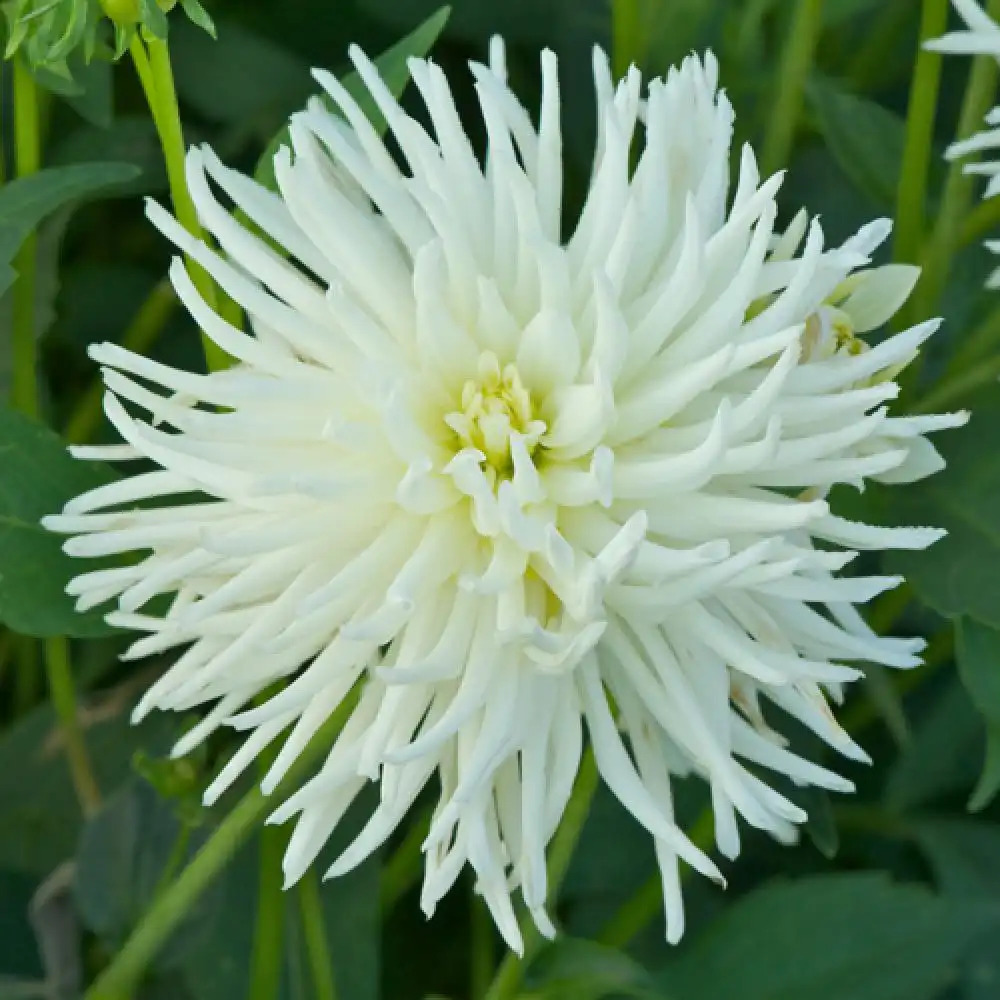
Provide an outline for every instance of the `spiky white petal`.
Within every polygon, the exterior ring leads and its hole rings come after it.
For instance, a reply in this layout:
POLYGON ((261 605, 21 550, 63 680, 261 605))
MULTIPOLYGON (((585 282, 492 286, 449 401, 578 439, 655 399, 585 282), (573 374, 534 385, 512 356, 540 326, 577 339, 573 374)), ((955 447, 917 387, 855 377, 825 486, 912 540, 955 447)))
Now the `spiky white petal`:
POLYGON ((224 724, 247 738, 207 792, 213 802, 270 742, 286 737, 262 784, 270 792, 321 725, 353 690, 360 698, 321 769, 271 816, 275 823, 298 817, 284 863, 289 883, 302 876, 364 785, 377 780, 381 800, 363 831, 327 874, 354 867, 388 839, 428 782, 440 790, 427 838, 422 906, 429 915, 467 863, 509 946, 522 948, 510 892, 518 887, 541 932, 550 934, 544 854, 569 798, 587 733, 603 780, 654 838, 663 878, 670 941, 683 933, 678 860, 719 881, 719 868, 674 822, 670 777, 694 771, 710 785, 719 850, 729 858, 740 851, 736 816, 786 842, 806 815, 749 770, 755 764, 803 783, 849 792, 850 782, 791 753, 762 716, 761 701, 772 702, 851 759, 866 759, 827 708, 865 660, 902 668, 916 666, 922 642, 875 636, 853 607, 898 584, 898 578, 838 576, 858 549, 923 548, 940 536, 934 529, 877 528, 840 519, 825 500, 835 484, 911 480, 941 465, 925 433, 961 423, 965 416, 894 418, 895 377, 937 327, 928 323, 869 346, 857 336, 884 323, 913 288, 913 268, 868 268, 890 225, 878 221, 840 247, 826 247, 821 226, 801 212, 783 234, 775 229, 780 176, 761 180, 752 151, 742 150, 735 192, 728 193, 733 116, 709 54, 642 86, 636 70, 614 87, 604 54, 594 52, 599 133, 588 197, 576 223, 564 221, 556 58, 542 54, 544 92, 538 128, 507 87, 499 42, 488 66, 472 66, 490 150, 483 167, 474 155, 439 67, 416 59, 409 66, 434 128, 431 133, 405 115, 360 51, 351 54, 401 153, 397 163, 336 79, 317 73, 341 117, 314 101, 291 121, 291 147, 276 154, 277 195, 228 169, 207 149, 191 150, 186 171, 201 221, 222 250, 198 242, 154 202, 149 218, 245 309, 251 332, 237 330, 207 307, 179 257, 169 271, 178 295, 206 333, 237 360, 231 369, 206 375, 176 370, 107 343, 91 349, 107 381, 106 413, 126 444, 77 454, 159 466, 78 497, 48 523, 75 556, 148 551, 137 565, 83 574, 69 588, 82 608, 117 599, 110 622, 145 633, 125 655, 180 651, 135 711, 209 709, 175 749, 183 754, 224 724), (238 225, 218 199, 223 191, 271 240, 238 225), (160 594, 175 595, 164 615, 143 610, 160 594), (633 170, 629 156, 637 129, 646 139, 633 170))

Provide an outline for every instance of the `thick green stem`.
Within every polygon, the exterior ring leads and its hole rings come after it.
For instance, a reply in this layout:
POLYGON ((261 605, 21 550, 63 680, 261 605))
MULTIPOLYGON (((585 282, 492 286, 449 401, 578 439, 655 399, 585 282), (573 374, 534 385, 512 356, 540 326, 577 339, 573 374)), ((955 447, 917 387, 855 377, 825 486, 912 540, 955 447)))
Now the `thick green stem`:
MULTIPOLYGON (((34 315, 36 272, 37 238, 33 232, 19 249, 14 262, 18 277, 12 291, 13 324, 12 329, 12 374, 11 403, 16 409, 31 416, 37 416, 39 411, 37 376, 37 348, 34 315)), ((37 85, 22 57, 17 57, 13 62, 15 166, 18 178, 35 174, 39 170, 41 145, 37 85)))
MULTIPOLYGON (((955 162, 949 167, 936 220, 923 260, 923 273, 914 295, 910 314, 917 319, 927 318, 935 313, 950 272, 953 257, 961 239, 962 229, 971 205, 975 180, 965 174, 963 163, 955 162)), ((998 65, 992 57, 978 57, 973 63, 964 95, 956 136, 957 140, 966 138, 981 130, 983 119, 993 102, 998 75, 998 65)), ((1000 17, 1000 0, 991 0, 988 12, 994 17, 1000 17)), ((912 388, 915 375, 911 375, 907 386, 912 388)), ((911 366, 911 371, 916 372, 916 366, 911 366)))
POLYGON ((271 796, 264 796, 257 787, 247 793, 221 823, 211 837, 177 879, 153 904, 110 964, 86 993, 85 1000, 129 1000, 150 962, 190 908, 262 822, 295 788, 305 772, 326 752, 356 703, 356 694, 343 702, 299 756, 286 778, 271 796))
MULTIPOLYGON (((663 912, 662 878, 657 874, 649 878, 640 888, 619 910, 603 928, 598 938, 601 943, 616 948, 624 948, 641 931, 663 912)), ((696 821, 689 834, 690 841, 703 850, 711 845, 714 834, 714 817, 710 807, 706 807, 696 821)), ((682 879, 688 877, 690 870, 683 867, 681 874, 682 879)))
POLYGON ((821 35, 823 0, 797 0, 783 51, 777 82, 777 92, 761 158, 763 174, 767 176, 787 166, 792 149, 801 111, 804 91, 821 35))
POLYGON ((283 963, 283 950, 285 919, 285 903, 283 889, 282 859, 288 838, 283 828, 266 827, 261 831, 259 854, 258 905, 251 959, 249 1000, 274 1000, 279 996, 283 963))
MULTIPOLYGON (((586 819, 598 784, 599 777, 592 751, 588 749, 582 761, 573 791, 556 835, 553 839, 548 858, 548 882, 550 898, 554 901, 567 871, 586 819)), ((530 919, 522 919, 524 946, 523 958, 508 952, 482 1000, 509 1000, 518 994, 527 968, 538 953, 544 940, 530 919)))
POLYGON ((933 149, 933 137, 941 74, 942 58, 940 54, 925 49, 923 43, 943 34, 947 26, 949 0, 923 0, 918 52, 909 96, 903 164, 897 191, 896 227, 893 251, 896 262, 916 263, 919 258, 924 236, 928 181, 933 149))
MULTIPOLYGON (((164 279, 156 284, 126 330, 122 339, 122 345, 135 353, 145 354, 157 339, 177 306, 177 299, 168 280, 164 279)), ((64 436, 70 443, 85 443, 92 440, 101 420, 103 392, 103 384, 98 378, 84 393, 66 424, 64 436)))
POLYGON ((336 1000, 337 993, 332 963, 329 950, 319 886, 319 876, 315 870, 311 869, 303 877, 297 887, 307 956, 312 976, 313 989, 311 996, 319 1000, 336 1000))
POLYGON ((611 6, 612 14, 612 66, 614 77, 620 79, 625 76, 630 66, 641 62, 642 36, 640 12, 639 10, 640 0, 612 0, 611 6))
MULTIPOLYGON (((167 174, 172 203, 178 221, 196 238, 203 239, 204 235, 186 182, 185 169, 186 150, 167 40, 153 37, 147 33, 137 32, 131 44, 130 52, 159 137, 167 174)), ((192 281, 207 304, 214 310, 218 307, 218 291, 210 275, 197 263, 188 261, 192 281)), ((204 334, 202 338, 207 364, 212 371, 228 367, 229 357, 204 334)))
POLYGON ((90 816, 100 807, 101 797, 79 721, 77 711, 70 660, 68 639, 60 636, 47 639, 44 644, 46 669, 53 706, 60 724, 61 733, 76 795, 85 816, 90 816))

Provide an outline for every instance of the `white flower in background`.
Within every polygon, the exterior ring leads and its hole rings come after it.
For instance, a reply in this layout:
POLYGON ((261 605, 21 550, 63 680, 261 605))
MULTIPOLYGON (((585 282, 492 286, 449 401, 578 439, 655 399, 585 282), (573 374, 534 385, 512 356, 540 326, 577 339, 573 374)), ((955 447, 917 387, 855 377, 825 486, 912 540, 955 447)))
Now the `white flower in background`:
POLYGON ((615 88, 603 52, 594 55, 599 131, 589 195, 576 223, 563 219, 559 89, 555 56, 542 55, 543 93, 538 127, 507 87, 503 47, 495 42, 489 66, 472 66, 490 151, 482 167, 462 128, 443 72, 431 62, 410 63, 434 133, 404 114, 363 54, 351 54, 402 155, 390 155, 359 108, 330 74, 315 74, 344 117, 314 101, 291 121, 291 145, 275 157, 279 196, 224 167, 208 149, 190 152, 187 178, 202 221, 223 253, 198 243, 155 203, 150 219, 246 309, 253 335, 235 329, 206 307, 179 258, 170 269, 176 291, 201 328, 240 363, 212 375, 179 371, 106 343, 91 350, 104 369, 107 415, 127 444, 75 450, 81 458, 151 460, 158 467, 85 494, 47 521, 76 556, 148 551, 135 565, 83 574, 70 585, 82 609, 116 599, 109 622, 145 633, 127 657, 184 649, 135 711, 209 709, 175 749, 182 755, 223 724, 250 734, 206 794, 213 802, 270 742, 289 733, 262 786, 270 792, 313 734, 358 684, 361 697, 320 772, 275 812, 275 823, 299 816, 284 862, 289 884, 303 875, 365 783, 378 781, 381 801, 361 834, 326 874, 346 873, 386 841, 428 783, 439 797, 426 840, 422 905, 429 915, 468 863, 509 947, 523 947, 510 895, 518 887, 541 932, 550 935, 544 854, 570 796, 587 732, 604 782, 656 840, 671 942, 684 930, 678 860, 721 882, 717 866, 674 823, 670 777, 695 772, 710 785, 719 851, 732 859, 740 848, 736 817, 787 842, 806 815, 757 776, 757 764, 801 783, 850 792, 851 783, 793 754, 761 714, 764 701, 780 707, 849 758, 866 759, 829 711, 863 661, 912 668, 923 643, 875 636, 854 609, 899 579, 836 576, 861 549, 925 548, 941 531, 863 526, 837 517, 824 499, 833 485, 913 481, 943 465, 924 433, 962 423, 965 416, 889 417, 895 375, 939 325, 929 322, 868 347, 858 336, 884 323, 911 291, 914 268, 865 269, 890 224, 877 221, 839 248, 825 249, 820 225, 801 214, 782 236, 774 232, 780 175, 761 182, 751 150, 743 151, 734 194, 728 193, 733 115, 710 54, 643 86, 635 69, 615 88), (222 191, 271 239, 242 228, 216 198, 222 191), (175 594, 165 614, 142 610, 158 594, 175 594), (646 137, 633 171, 629 152, 637 129, 646 137), (278 680, 285 688, 252 706, 278 680))
MULTIPOLYGON (((973 0, 952 0, 953 5, 968 27, 966 31, 955 31, 925 44, 928 49, 949 54, 988 55, 1000 62, 1000 26, 973 0)), ((953 143, 946 152, 946 157, 951 161, 975 154, 995 154, 1000 148, 1000 106, 992 109, 985 119, 988 129, 970 138, 953 143)), ((964 168, 966 173, 983 176, 989 179, 982 198, 988 199, 1000 194, 1000 159, 988 157, 968 164, 964 168)), ((1000 267, 987 280, 987 288, 1000 288, 1000 267)), ((1000 254, 1000 240, 985 241, 988 249, 995 254, 1000 254)))

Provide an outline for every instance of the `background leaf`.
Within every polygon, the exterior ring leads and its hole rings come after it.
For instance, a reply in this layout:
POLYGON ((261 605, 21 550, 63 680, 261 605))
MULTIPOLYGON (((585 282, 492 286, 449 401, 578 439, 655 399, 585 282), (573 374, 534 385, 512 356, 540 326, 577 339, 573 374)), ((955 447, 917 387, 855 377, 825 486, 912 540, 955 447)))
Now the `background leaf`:
POLYGON ((69 580, 87 567, 88 561, 70 558, 61 551, 62 539, 43 528, 39 520, 46 515, 60 512, 67 499, 108 482, 113 478, 104 467, 71 459, 62 441, 45 427, 13 411, 0 406, 0 449, 3 455, 4 476, 0 477, 0 619, 21 634, 40 636, 66 635, 93 636, 109 634, 113 631, 98 611, 79 615, 64 590, 69 580))
POLYGON ((995 905, 983 910, 952 905, 920 886, 894 883, 885 875, 867 873, 837 875, 770 884, 753 892, 728 909, 711 928, 664 967, 658 979, 668 996, 678 1000, 727 1000, 738 995, 742 1000, 795 1000, 806 997, 843 998, 851 1000, 921 1000, 932 996, 949 975, 952 962, 981 932, 997 928, 1000 911, 995 905))

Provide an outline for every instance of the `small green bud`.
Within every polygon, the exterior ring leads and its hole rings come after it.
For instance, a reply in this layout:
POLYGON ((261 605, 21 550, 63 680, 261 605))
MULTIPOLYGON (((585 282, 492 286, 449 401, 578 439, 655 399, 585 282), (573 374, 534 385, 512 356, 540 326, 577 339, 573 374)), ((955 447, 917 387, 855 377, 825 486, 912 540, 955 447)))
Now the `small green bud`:
MULTIPOLYGON (((131 27, 137 25, 141 19, 141 5, 140 0, 100 0, 101 8, 106 16, 117 25, 125 27, 131 27)), ((167 14, 176 6, 177 0, 157 0, 158 7, 167 14)))
POLYGON ((132 26, 138 23, 140 19, 140 5, 139 0, 100 0, 101 8, 106 16, 117 25, 126 26, 132 26))

